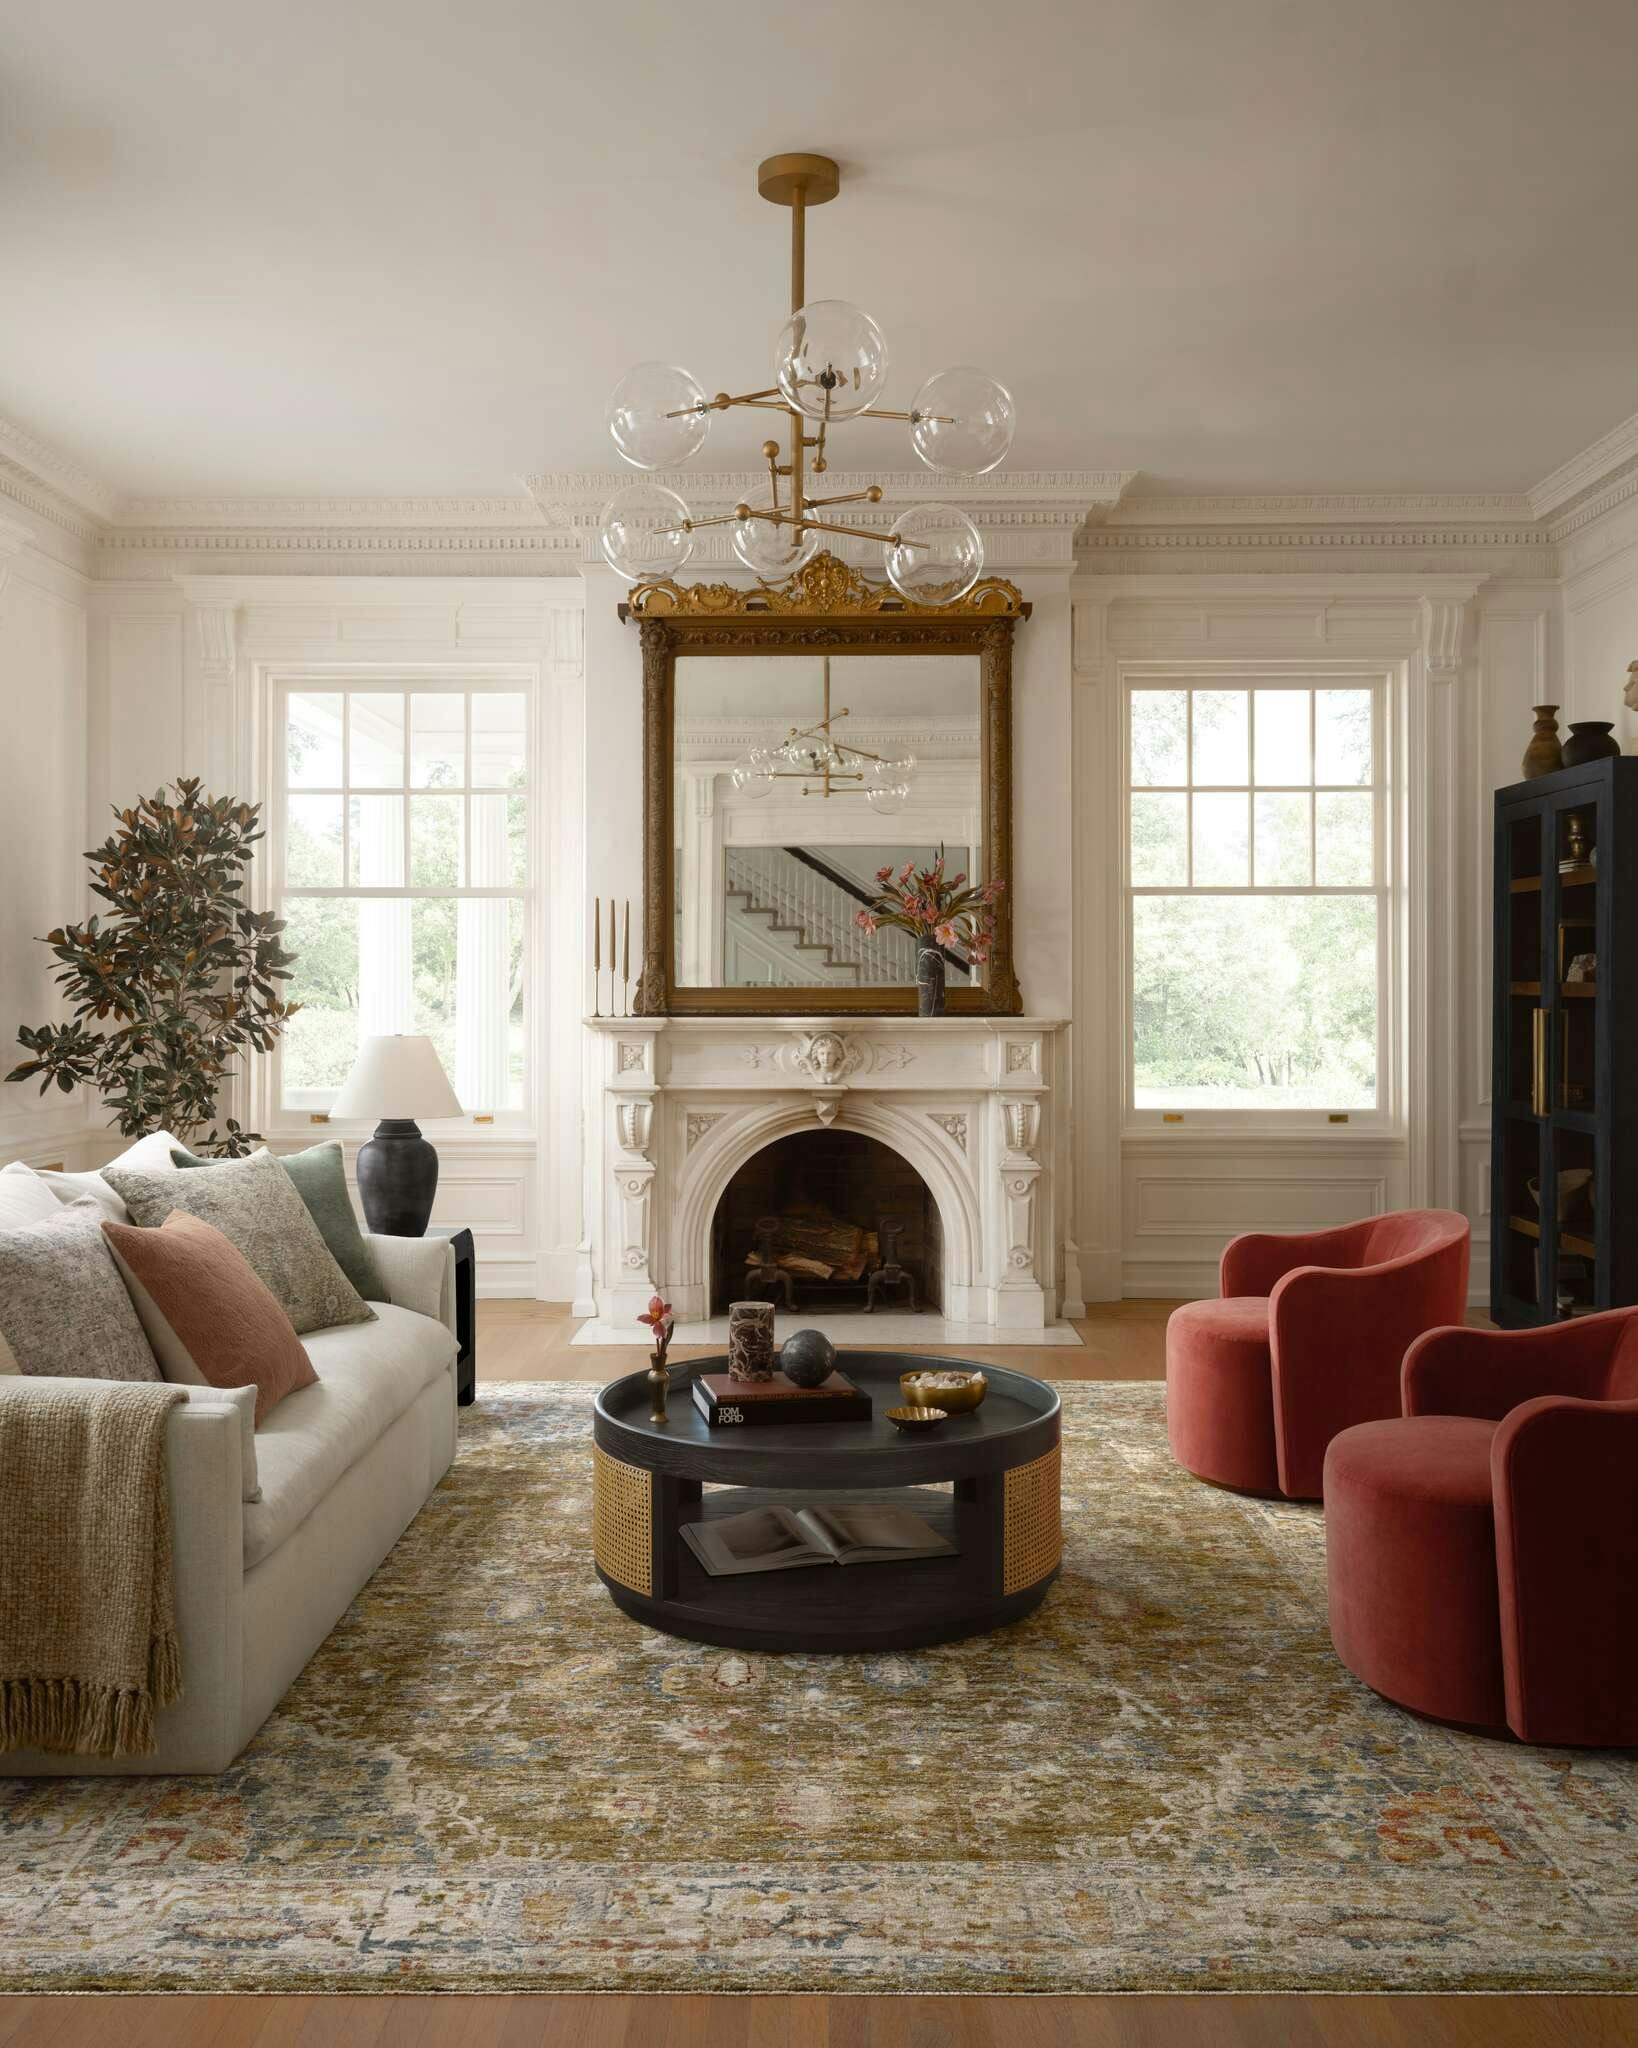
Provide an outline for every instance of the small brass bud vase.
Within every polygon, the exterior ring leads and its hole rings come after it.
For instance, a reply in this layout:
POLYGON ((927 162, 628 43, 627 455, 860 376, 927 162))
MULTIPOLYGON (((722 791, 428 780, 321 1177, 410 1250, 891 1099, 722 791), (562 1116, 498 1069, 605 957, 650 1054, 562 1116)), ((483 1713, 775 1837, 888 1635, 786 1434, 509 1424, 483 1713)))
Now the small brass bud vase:
POLYGON ((1532 738, 1523 756, 1522 773, 1524 779, 1533 779, 1559 770, 1564 764, 1557 724, 1557 705, 1533 706, 1535 723, 1532 738))
POLYGON ((667 1402, 669 1379, 666 1356, 675 1324, 672 1306, 657 1295, 651 1298, 648 1310, 637 1319, 651 1329, 655 1345, 647 1378, 651 1402, 650 1422, 657 1426, 668 1423, 667 1402))

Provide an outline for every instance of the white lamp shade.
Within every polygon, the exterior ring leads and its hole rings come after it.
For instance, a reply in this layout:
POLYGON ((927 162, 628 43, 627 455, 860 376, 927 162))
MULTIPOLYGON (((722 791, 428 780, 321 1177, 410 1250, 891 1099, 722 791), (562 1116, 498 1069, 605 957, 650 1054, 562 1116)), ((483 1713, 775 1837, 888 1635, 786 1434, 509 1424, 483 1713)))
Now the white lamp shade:
POLYGON ((329 1113, 336 1119, 364 1118, 423 1121, 457 1117, 464 1113, 431 1041, 425 1036, 391 1035, 365 1038, 354 1065, 329 1113))

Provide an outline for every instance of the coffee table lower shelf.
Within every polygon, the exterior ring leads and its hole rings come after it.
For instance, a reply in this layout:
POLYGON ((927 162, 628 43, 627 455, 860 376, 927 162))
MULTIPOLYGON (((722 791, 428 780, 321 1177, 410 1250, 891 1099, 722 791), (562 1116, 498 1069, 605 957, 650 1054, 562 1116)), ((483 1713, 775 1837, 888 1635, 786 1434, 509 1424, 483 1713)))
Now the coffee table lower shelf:
POLYGON ((920 1648, 982 1633, 1021 1619, 1038 1607, 1058 1573, 1057 1558, 1037 1581, 1010 1593, 1003 1590, 1006 1558, 1001 1485, 957 1481, 955 1490, 917 1487, 845 1489, 837 1500, 886 1502, 912 1509, 960 1547, 956 1556, 843 1566, 825 1565, 726 1577, 710 1576, 677 1531, 682 1523, 773 1505, 800 1506, 814 1499, 812 1490, 726 1487, 702 1494, 698 1483, 667 1477, 654 1487, 660 1523, 651 1549, 653 1593, 634 1589, 597 1562, 598 1574, 617 1606, 631 1618, 663 1632, 724 1647, 772 1652, 868 1653, 920 1648))

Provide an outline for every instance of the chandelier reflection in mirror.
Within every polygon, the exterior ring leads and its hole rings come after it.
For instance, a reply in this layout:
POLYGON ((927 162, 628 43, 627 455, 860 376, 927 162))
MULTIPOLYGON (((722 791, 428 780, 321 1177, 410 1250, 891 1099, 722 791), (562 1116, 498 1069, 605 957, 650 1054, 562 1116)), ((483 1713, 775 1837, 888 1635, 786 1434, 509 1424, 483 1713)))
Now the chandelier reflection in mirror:
POLYGON ((801 780, 801 797, 863 795, 875 813, 892 816, 904 808, 917 763, 913 754, 890 758, 836 738, 833 727, 850 715, 847 707, 832 712, 830 657, 822 661, 822 715, 811 727, 793 728, 778 748, 751 747, 735 761, 730 772, 734 789, 751 800, 770 796, 777 779, 801 780))
POLYGON ((923 605, 953 604, 973 588, 984 566, 979 531, 958 507, 922 503, 899 512, 887 534, 834 519, 836 507, 882 500, 880 485, 831 496, 809 496, 807 478, 827 471, 829 429, 840 422, 863 417, 907 423, 911 447, 925 468, 948 477, 974 477, 996 468, 1010 449, 1015 425, 1014 402, 1004 386, 974 369, 938 370, 924 382, 907 412, 883 408, 889 355, 883 332, 864 310, 841 299, 805 301, 805 210, 835 198, 841 181, 837 163, 823 156, 792 152, 768 158, 758 169, 758 190, 765 199, 791 209, 791 316, 775 343, 772 386, 747 393, 710 395, 687 370, 660 362, 640 363, 617 384, 606 409, 610 435, 624 460, 649 473, 678 466, 699 453, 716 415, 735 407, 776 411, 788 420, 788 459, 773 438, 762 443, 768 480, 726 514, 696 519, 680 494, 653 478, 617 490, 603 514, 603 553, 615 571, 637 582, 674 576, 691 558, 698 529, 727 523, 737 558, 765 582, 789 578, 813 558, 825 533, 870 540, 884 547, 887 578, 904 599, 923 605))

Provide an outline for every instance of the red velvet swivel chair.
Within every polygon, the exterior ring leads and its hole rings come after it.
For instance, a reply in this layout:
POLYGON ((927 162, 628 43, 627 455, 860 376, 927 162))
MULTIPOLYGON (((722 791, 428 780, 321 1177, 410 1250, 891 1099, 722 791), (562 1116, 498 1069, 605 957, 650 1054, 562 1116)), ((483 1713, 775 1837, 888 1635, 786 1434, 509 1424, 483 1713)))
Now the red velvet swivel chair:
POLYGON ((1432 1717, 1511 1731, 1527 1743, 1638 1745, 1638 1307, 1523 1331, 1438 1329, 1412 1345, 1403 1367, 1404 1419, 1352 1427, 1333 1440, 1325 1462, 1324 1489, 1331 1632, 1343 1664, 1378 1692, 1432 1717))
POLYGON ((1469 1225, 1455 1212, 1421 1209, 1375 1217, 1327 1231, 1301 1235, 1245 1235, 1232 1240, 1221 1258, 1221 1299, 1189 1303, 1172 1314, 1167 1328, 1167 1406, 1173 1456, 1196 1476, 1242 1491, 1307 1499, 1320 1497, 1326 1445, 1344 1427, 1400 1413, 1400 1369, 1407 1346, 1425 1330, 1464 1319, 1468 1273, 1469 1225))

